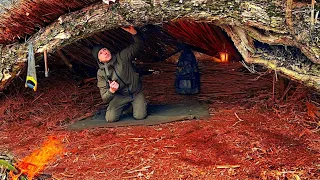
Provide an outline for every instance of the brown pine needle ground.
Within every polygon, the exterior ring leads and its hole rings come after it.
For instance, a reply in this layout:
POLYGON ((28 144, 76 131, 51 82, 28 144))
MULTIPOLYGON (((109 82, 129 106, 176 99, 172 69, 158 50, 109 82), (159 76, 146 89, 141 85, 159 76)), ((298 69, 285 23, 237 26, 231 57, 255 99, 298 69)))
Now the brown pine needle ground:
MULTIPOLYGON (((304 87, 295 83, 288 93, 288 99, 280 104, 274 104, 270 101, 272 97, 272 73, 258 78, 244 70, 240 63, 221 64, 205 61, 200 63, 202 85, 200 94, 189 96, 177 95, 173 88, 175 64, 153 63, 152 67, 162 73, 142 77, 145 86, 144 91, 149 103, 153 104, 186 102, 190 100, 200 100, 209 103, 211 117, 206 119, 178 122, 152 126, 146 126, 90 129, 78 132, 65 130, 65 126, 81 118, 94 114, 101 104, 100 95, 94 82, 78 88, 66 71, 51 72, 49 79, 39 79, 40 85, 37 92, 18 88, 0 99, 0 152, 11 152, 18 160, 30 154, 50 135, 55 135, 62 138, 67 151, 57 159, 54 163, 48 164, 42 173, 51 174, 53 179, 189 179, 251 179, 286 178, 317 179, 320 175, 320 162, 319 157, 320 151, 318 125, 311 122, 319 122, 319 119, 309 117, 306 103, 310 92, 304 87)), ((275 96, 278 100, 281 96, 276 92, 275 96)), ((312 96, 312 101, 319 101, 312 96)))

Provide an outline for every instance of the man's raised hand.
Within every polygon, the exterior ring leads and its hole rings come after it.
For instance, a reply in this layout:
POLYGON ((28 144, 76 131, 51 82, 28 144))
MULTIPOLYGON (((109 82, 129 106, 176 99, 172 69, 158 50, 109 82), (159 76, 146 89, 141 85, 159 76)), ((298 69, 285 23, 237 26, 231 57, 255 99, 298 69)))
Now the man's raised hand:
POLYGON ((119 88, 119 84, 115 81, 112 81, 108 80, 108 81, 110 88, 111 89, 109 89, 111 93, 115 93, 118 89, 119 88))
POLYGON ((122 29, 128 32, 133 35, 137 34, 137 33, 136 29, 132 26, 127 26, 125 27, 121 27, 122 29))

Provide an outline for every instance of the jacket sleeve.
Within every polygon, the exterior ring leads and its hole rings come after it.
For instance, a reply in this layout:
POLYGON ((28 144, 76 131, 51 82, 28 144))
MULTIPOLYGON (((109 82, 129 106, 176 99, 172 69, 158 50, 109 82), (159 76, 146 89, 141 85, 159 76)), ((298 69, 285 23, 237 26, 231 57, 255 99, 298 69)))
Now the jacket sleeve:
POLYGON ((137 35, 133 35, 133 38, 135 42, 134 43, 130 45, 126 48, 121 51, 120 52, 119 54, 121 61, 127 62, 132 60, 132 58, 136 56, 141 48, 143 44, 143 41, 139 33, 135 34, 137 35))
POLYGON ((101 97, 104 103, 108 103, 113 99, 114 95, 114 93, 111 93, 109 89, 110 87, 108 82, 107 84, 107 80, 106 77, 101 69, 99 69, 97 75, 97 87, 99 87, 101 97))

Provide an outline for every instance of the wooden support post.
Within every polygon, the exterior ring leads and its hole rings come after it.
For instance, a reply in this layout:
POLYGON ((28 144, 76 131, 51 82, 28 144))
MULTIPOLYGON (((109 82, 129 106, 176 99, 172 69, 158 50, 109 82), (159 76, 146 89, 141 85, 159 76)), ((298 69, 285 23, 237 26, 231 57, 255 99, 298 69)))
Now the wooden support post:
POLYGON ((44 57, 45 71, 45 77, 48 77, 48 72, 49 72, 47 58, 47 51, 48 50, 44 49, 44 57))

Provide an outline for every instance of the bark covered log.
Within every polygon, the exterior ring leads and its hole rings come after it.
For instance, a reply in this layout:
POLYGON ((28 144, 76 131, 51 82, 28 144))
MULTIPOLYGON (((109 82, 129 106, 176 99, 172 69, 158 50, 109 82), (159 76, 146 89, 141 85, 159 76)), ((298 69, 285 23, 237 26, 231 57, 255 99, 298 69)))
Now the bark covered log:
MULTIPOLYGON (((185 0, 179 3, 179 0, 168 1, 166 0, 154 2, 145 0, 122 0, 120 3, 109 6, 104 4, 95 4, 73 13, 67 14, 62 16, 50 25, 42 29, 31 37, 28 41, 34 44, 35 52, 40 53, 47 49, 48 53, 54 52, 80 39, 101 31, 115 28, 129 23, 138 26, 148 23, 158 24, 182 18, 186 18, 198 21, 212 23, 223 28, 230 36, 246 62, 262 64, 269 68, 280 70, 284 74, 315 88, 320 90, 320 74, 318 69, 320 62, 320 23, 318 22, 311 27, 311 10, 310 6, 295 6, 291 0, 284 4, 282 0, 274 0, 270 1, 260 0, 248 0, 244 1, 236 0, 232 1, 226 0, 215 1, 209 0, 185 0), (252 42, 255 40, 272 45, 280 45, 291 46, 299 48, 309 61, 313 63, 313 72, 301 72, 297 69, 290 69, 288 65, 282 65, 278 63, 273 63, 277 66, 270 65, 270 62, 279 61, 276 59, 273 61, 263 56, 256 57, 258 53, 252 42)), ((21 62, 25 62, 27 57, 27 43, 4 46, 1 49, 0 80, 2 79, 0 89, 4 88, 9 80, 15 76, 21 69, 21 62), (4 79, 4 72, 9 70, 11 77, 4 79)), ((320 6, 316 3, 314 11, 320 11, 320 6)), ((303 67, 304 62, 300 62, 303 67)))

